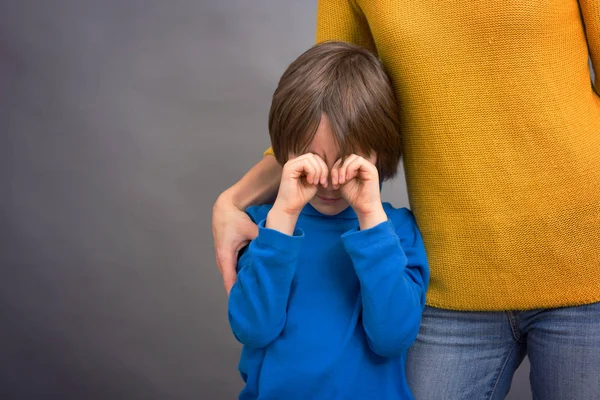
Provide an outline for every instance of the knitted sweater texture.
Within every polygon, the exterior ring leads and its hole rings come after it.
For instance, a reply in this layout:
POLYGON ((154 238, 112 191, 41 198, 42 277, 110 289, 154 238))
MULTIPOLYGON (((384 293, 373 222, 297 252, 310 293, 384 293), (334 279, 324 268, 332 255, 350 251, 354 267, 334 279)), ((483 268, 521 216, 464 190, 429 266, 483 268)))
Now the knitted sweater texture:
POLYGON ((588 56, 597 70, 595 87, 600 89, 600 0, 513 0, 402 0, 364 1, 320 0, 318 8, 316 41, 341 40, 364 46, 377 53, 393 80, 403 126, 404 163, 410 204, 422 234, 432 274, 426 302, 431 306, 462 310, 501 310, 567 306, 600 301, 600 97, 590 81, 588 56))

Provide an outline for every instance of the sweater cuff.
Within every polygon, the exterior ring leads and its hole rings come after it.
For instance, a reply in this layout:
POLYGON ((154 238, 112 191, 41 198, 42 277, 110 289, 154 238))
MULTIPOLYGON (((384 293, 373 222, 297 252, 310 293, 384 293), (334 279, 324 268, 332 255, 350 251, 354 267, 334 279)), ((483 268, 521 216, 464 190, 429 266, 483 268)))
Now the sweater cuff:
POLYGON ((293 254, 299 253, 304 237, 304 232, 300 229, 296 228, 292 236, 283 233, 277 230, 272 229, 265 227, 266 219, 263 219, 258 225, 258 233, 257 242, 262 246, 266 246, 271 247, 283 252, 293 254))
MULTIPOLYGON (((348 254, 352 257, 358 257, 373 256, 377 257, 378 252, 388 252, 392 249, 400 248, 404 257, 406 257, 400 245, 398 237, 396 233, 395 227, 389 219, 371 228, 365 230, 361 230, 357 227, 348 231, 341 236, 343 243, 348 254)), ((387 254, 381 254, 382 257, 387 254)))

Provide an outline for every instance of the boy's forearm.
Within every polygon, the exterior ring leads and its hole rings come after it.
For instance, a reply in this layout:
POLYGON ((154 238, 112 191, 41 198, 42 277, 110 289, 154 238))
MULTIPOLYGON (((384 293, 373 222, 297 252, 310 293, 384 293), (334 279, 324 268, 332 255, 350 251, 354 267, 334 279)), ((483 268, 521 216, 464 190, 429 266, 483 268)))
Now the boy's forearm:
POLYGON ((286 317, 286 309, 289 298, 290 287, 295 268, 291 264, 278 268, 266 268, 260 260, 254 260, 253 264, 240 271, 238 278, 230 293, 228 308, 228 317, 232 331, 239 342, 252 348, 261 348, 266 346, 281 334, 286 317))
POLYGON ((265 225, 267 228, 276 230, 284 234, 289 235, 293 235, 297 221, 299 215, 291 215, 285 212, 278 209, 276 204, 269 212, 267 216, 265 225))
POLYGON ((359 226, 361 230, 366 230, 374 227, 388 220, 387 214, 386 214, 382 205, 377 206, 372 212, 365 214, 357 213, 357 217, 359 222, 359 226))
POLYGON ((425 288, 421 277, 410 270, 407 257, 391 222, 391 220, 368 230, 351 232, 342 236, 347 251, 353 262, 360 283, 363 302, 363 324, 372 350, 382 356, 392 356, 400 353, 410 346, 418 330, 425 288))
POLYGON ((223 195, 230 196, 230 198, 239 209, 243 210, 252 205, 263 204, 273 200, 276 196, 280 181, 282 168, 272 155, 265 156, 255 165, 235 184, 224 192, 223 195))
POLYGON ((293 236, 288 236, 281 233, 264 227, 264 221, 260 221, 259 226, 259 235, 249 246, 247 251, 240 260, 240 268, 237 280, 230 293, 229 302, 229 319, 232 330, 241 343, 253 348, 260 348, 265 346, 281 334, 286 320, 287 307, 298 258, 302 244, 303 237, 297 234, 293 236))

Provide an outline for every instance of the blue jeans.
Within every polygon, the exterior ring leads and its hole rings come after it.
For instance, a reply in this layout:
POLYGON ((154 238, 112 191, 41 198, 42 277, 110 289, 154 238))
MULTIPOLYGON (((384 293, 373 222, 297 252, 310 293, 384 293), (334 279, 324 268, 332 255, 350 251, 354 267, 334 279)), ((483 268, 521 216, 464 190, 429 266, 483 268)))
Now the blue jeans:
POLYGON ((513 374, 527 354, 530 362, 530 383, 534 400, 589 400, 600 399, 600 302, 588 305, 550 309, 503 312, 472 312, 445 310, 426 306, 418 338, 408 353, 407 370, 408 384, 416 400, 457 400, 504 399, 509 391, 513 374))

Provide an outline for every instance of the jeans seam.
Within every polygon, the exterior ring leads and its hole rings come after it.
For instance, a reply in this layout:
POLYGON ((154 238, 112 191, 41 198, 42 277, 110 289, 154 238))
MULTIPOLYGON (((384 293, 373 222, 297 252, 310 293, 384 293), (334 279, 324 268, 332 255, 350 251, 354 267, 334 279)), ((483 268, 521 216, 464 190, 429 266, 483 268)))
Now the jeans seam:
POLYGON ((515 315, 512 312, 508 311, 510 312, 506 312, 509 323, 513 337, 518 343, 522 343, 521 340, 521 333, 517 323, 516 323, 515 319, 516 319, 515 315))
POLYGON ((515 349, 517 345, 518 344, 513 344, 508 354, 505 358, 503 363, 497 376, 489 396, 487 400, 491 400, 494 395, 498 385, 501 376, 504 371, 510 357, 512 353, 515 349))

